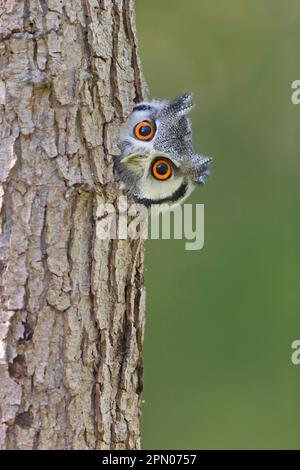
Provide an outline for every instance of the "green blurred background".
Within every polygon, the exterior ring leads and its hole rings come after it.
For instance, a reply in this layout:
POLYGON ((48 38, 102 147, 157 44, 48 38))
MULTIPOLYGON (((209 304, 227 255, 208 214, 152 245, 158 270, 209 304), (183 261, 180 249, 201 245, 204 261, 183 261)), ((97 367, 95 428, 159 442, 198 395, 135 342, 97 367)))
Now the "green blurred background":
POLYGON ((145 73, 152 96, 160 98, 173 97, 185 90, 193 91, 197 106, 192 114, 195 147, 197 151, 214 157, 212 176, 205 187, 195 191, 189 202, 205 204, 205 245, 202 251, 184 251, 184 241, 146 241, 147 320, 145 346, 145 386, 143 414, 143 448, 174 449, 238 449, 243 448, 300 449, 300 367, 291 363, 291 341, 300 338, 299 200, 300 140, 300 107, 291 104, 291 82, 300 78, 300 0, 137 0, 136 5, 140 50, 145 73))

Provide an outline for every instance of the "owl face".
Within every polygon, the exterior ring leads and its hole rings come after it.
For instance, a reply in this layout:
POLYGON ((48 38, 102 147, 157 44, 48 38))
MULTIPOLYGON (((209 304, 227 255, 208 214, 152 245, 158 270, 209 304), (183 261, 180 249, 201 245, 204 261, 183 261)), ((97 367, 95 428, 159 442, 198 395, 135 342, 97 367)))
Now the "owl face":
POLYGON ((208 169, 211 159, 194 153, 192 141, 192 134, 190 122, 186 116, 193 106, 190 94, 184 94, 171 101, 162 101, 154 100, 150 102, 143 102, 136 105, 121 129, 119 146, 122 154, 114 159, 115 172, 123 190, 137 202, 149 207, 154 205, 159 211, 172 208, 186 199, 197 184, 204 184, 205 180, 209 173, 208 169))

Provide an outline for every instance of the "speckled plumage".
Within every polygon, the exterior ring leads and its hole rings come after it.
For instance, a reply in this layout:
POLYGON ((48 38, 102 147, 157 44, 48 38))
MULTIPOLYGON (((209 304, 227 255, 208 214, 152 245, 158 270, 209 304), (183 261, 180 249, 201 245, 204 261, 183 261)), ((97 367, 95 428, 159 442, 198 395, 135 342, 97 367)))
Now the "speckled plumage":
POLYGON ((168 209, 184 201, 189 195, 197 184, 203 184, 209 173, 210 158, 195 154, 193 147, 191 125, 187 115, 193 106, 191 94, 186 93, 171 101, 161 101, 155 100, 137 104, 128 118, 121 128, 119 145, 121 152, 120 156, 116 157, 114 162, 115 172, 123 190, 137 201, 149 207, 154 205, 160 210, 168 209), (166 181, 156 180, 153 176, 153 162, 161 158, 167 160, 172 167, 172 174, 166 181), (134 133, 135 128, 140 122, 152 122, 156 132, 150 141, 139 140, 134 133))

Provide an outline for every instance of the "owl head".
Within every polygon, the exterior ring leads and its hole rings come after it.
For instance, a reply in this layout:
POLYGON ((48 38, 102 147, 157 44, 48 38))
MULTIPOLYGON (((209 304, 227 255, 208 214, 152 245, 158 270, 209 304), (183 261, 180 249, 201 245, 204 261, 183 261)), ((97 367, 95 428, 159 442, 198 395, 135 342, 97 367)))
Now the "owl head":
POLYGON ((193 106, 191 94, 186 93, 171 101, 161 101, 155 100, 148 102, 143 102, 136 105, 121 129, 119 146, 122 153, 114 161, 115 172, 122 189, 137 202, 149 207, 154 206, 159 210, 169 209, 184 201, 198 184, 203 185, 209 173, 210 158, 195 154, 193 149, 191 125, 187 115, 193 106))

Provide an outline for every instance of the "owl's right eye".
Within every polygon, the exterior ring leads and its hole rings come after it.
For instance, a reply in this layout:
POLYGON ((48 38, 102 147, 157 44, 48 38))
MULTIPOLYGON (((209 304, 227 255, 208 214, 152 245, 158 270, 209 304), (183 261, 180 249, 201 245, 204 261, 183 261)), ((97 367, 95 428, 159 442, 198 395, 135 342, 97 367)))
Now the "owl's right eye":
POLYGON ((146 121, 146 120, 137 124, 134 128, 134 134, 137 139, 145 141, 150 141, 153 137, 155 133, 155 124, 150 121, 146 121))

